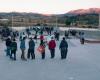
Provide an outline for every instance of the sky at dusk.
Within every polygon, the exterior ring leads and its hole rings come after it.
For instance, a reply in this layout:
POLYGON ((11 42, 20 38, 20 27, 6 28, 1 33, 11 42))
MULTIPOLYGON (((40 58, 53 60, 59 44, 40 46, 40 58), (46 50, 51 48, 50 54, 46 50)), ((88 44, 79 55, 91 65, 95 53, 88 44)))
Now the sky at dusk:
POLYGON ((33 12, 37 13, 50 14, 60 14, 65 13, 71 10, 80 9, 96 8, 100 8, 100 0, 0 0, 0 12, 14 12, 12 11, 20 12, 33 12))

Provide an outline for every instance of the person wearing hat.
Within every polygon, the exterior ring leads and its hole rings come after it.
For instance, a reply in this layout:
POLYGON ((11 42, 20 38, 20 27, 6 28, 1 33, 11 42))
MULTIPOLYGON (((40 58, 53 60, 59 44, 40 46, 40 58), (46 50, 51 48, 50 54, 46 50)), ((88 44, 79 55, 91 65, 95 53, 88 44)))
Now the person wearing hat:
POLYGON ((54 58, 55 57, 55 53, 56 43, 54 39, 53 40, 53 36, 49 42, 49 44, 48 44, 51 55, 51 58, 54 58))
POLYGON ((42 59, 45 59, 45 46, 46 48, 45 42, 42 42, 41 44, 40 42, 41 52, 42 59))

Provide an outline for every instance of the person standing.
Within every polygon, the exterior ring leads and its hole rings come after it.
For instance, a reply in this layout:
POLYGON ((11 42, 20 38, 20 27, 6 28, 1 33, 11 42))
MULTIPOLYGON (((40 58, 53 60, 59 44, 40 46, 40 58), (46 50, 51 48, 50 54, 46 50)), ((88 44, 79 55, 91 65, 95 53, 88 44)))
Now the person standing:
POLYGON ((22 60, 26 60, 25 55, 25 51, 26 47, 25 44, 25 40, 26 38, 24 36, 20 43, 20 48, 22 52, 21 57, 22 60))
POLYGON ((16 60, 16 57, 17 45, 15 38, 14 38, 11 44, 11 50, 10 59, 15 60, 16 60), (11 56, 14 55, 14 57, 11 56))
POLYGON ((49 49, 51 54, 51 59, 55 57, 55 51, 56 43, 54 39, 52 38, 54 37, 52 37, 48 45, 49 45, 49 49))
POLYGON ((57 41, 59 41, 60 33, 58 31, 56 35, 57 35, 57 41))
POLYGON ((6 56, 10 56, 11 47, 11 43, 12 43, 10 38, 7 38, 6 41, 6 48, 7 46, 6 56))
POLYGON ((84 38, 84 32, 80 32, 79 36, 80 34, 80 40, 81 44, 84 44, 85 39, 84 38))
POLYGON ((60 44, 59 48, 61 52, 61 59, 66 59, 68 50, 68 44, 66 40, 65 41, 65 37, 63 37, 63 39, 60 44))
POLYGON ((41 43, 40 44, 42 51, 41 50, 42 59, 45 59, 45 49, 46 45, 45 47, 45 42, 41 43))
POLYGON ((37 44, 37 34, 35 34, 34 38, 36 41, 37 44))
POLYGON ((68 31, 65 31, 65 38, 67 39, 69 35, 68 31))
POLYGON ((33 39, 31 38, 30 37, 29 46, 27 57, 29 60, 31 54, 31 58, 34 59, 35 59, 34 49, 35 47, 35 43, 33 39))

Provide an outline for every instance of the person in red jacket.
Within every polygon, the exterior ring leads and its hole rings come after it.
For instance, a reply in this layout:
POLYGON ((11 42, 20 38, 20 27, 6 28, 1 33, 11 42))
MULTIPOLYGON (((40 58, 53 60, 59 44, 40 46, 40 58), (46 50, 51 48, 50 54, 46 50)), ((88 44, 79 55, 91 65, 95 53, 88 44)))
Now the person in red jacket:
POLYGON ((51 59, 55 57, 55 51, 56 43, 54 39, 52 38, 54 37, 52 37, 48 45, 49 47, 49 48, 51 55, 51 59))

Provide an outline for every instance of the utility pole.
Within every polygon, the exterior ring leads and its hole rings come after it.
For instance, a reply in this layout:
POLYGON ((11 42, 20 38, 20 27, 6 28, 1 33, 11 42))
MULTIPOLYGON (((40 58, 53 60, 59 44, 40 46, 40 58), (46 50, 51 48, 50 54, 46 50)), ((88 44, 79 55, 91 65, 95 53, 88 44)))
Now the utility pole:
POLYGON ((58 25, 58 19, 56 15, 56 29, 58 25))
POLYGON ((12 16, 12 28, 13 26, 13 14, 12 16))
POLYGON ((24 16, 24 26, 27 27, 26 24, 26 18, 24 16))
POLYGON ((100 29, 100 12, 99 15, 99 24, 98 28, 100 29))

